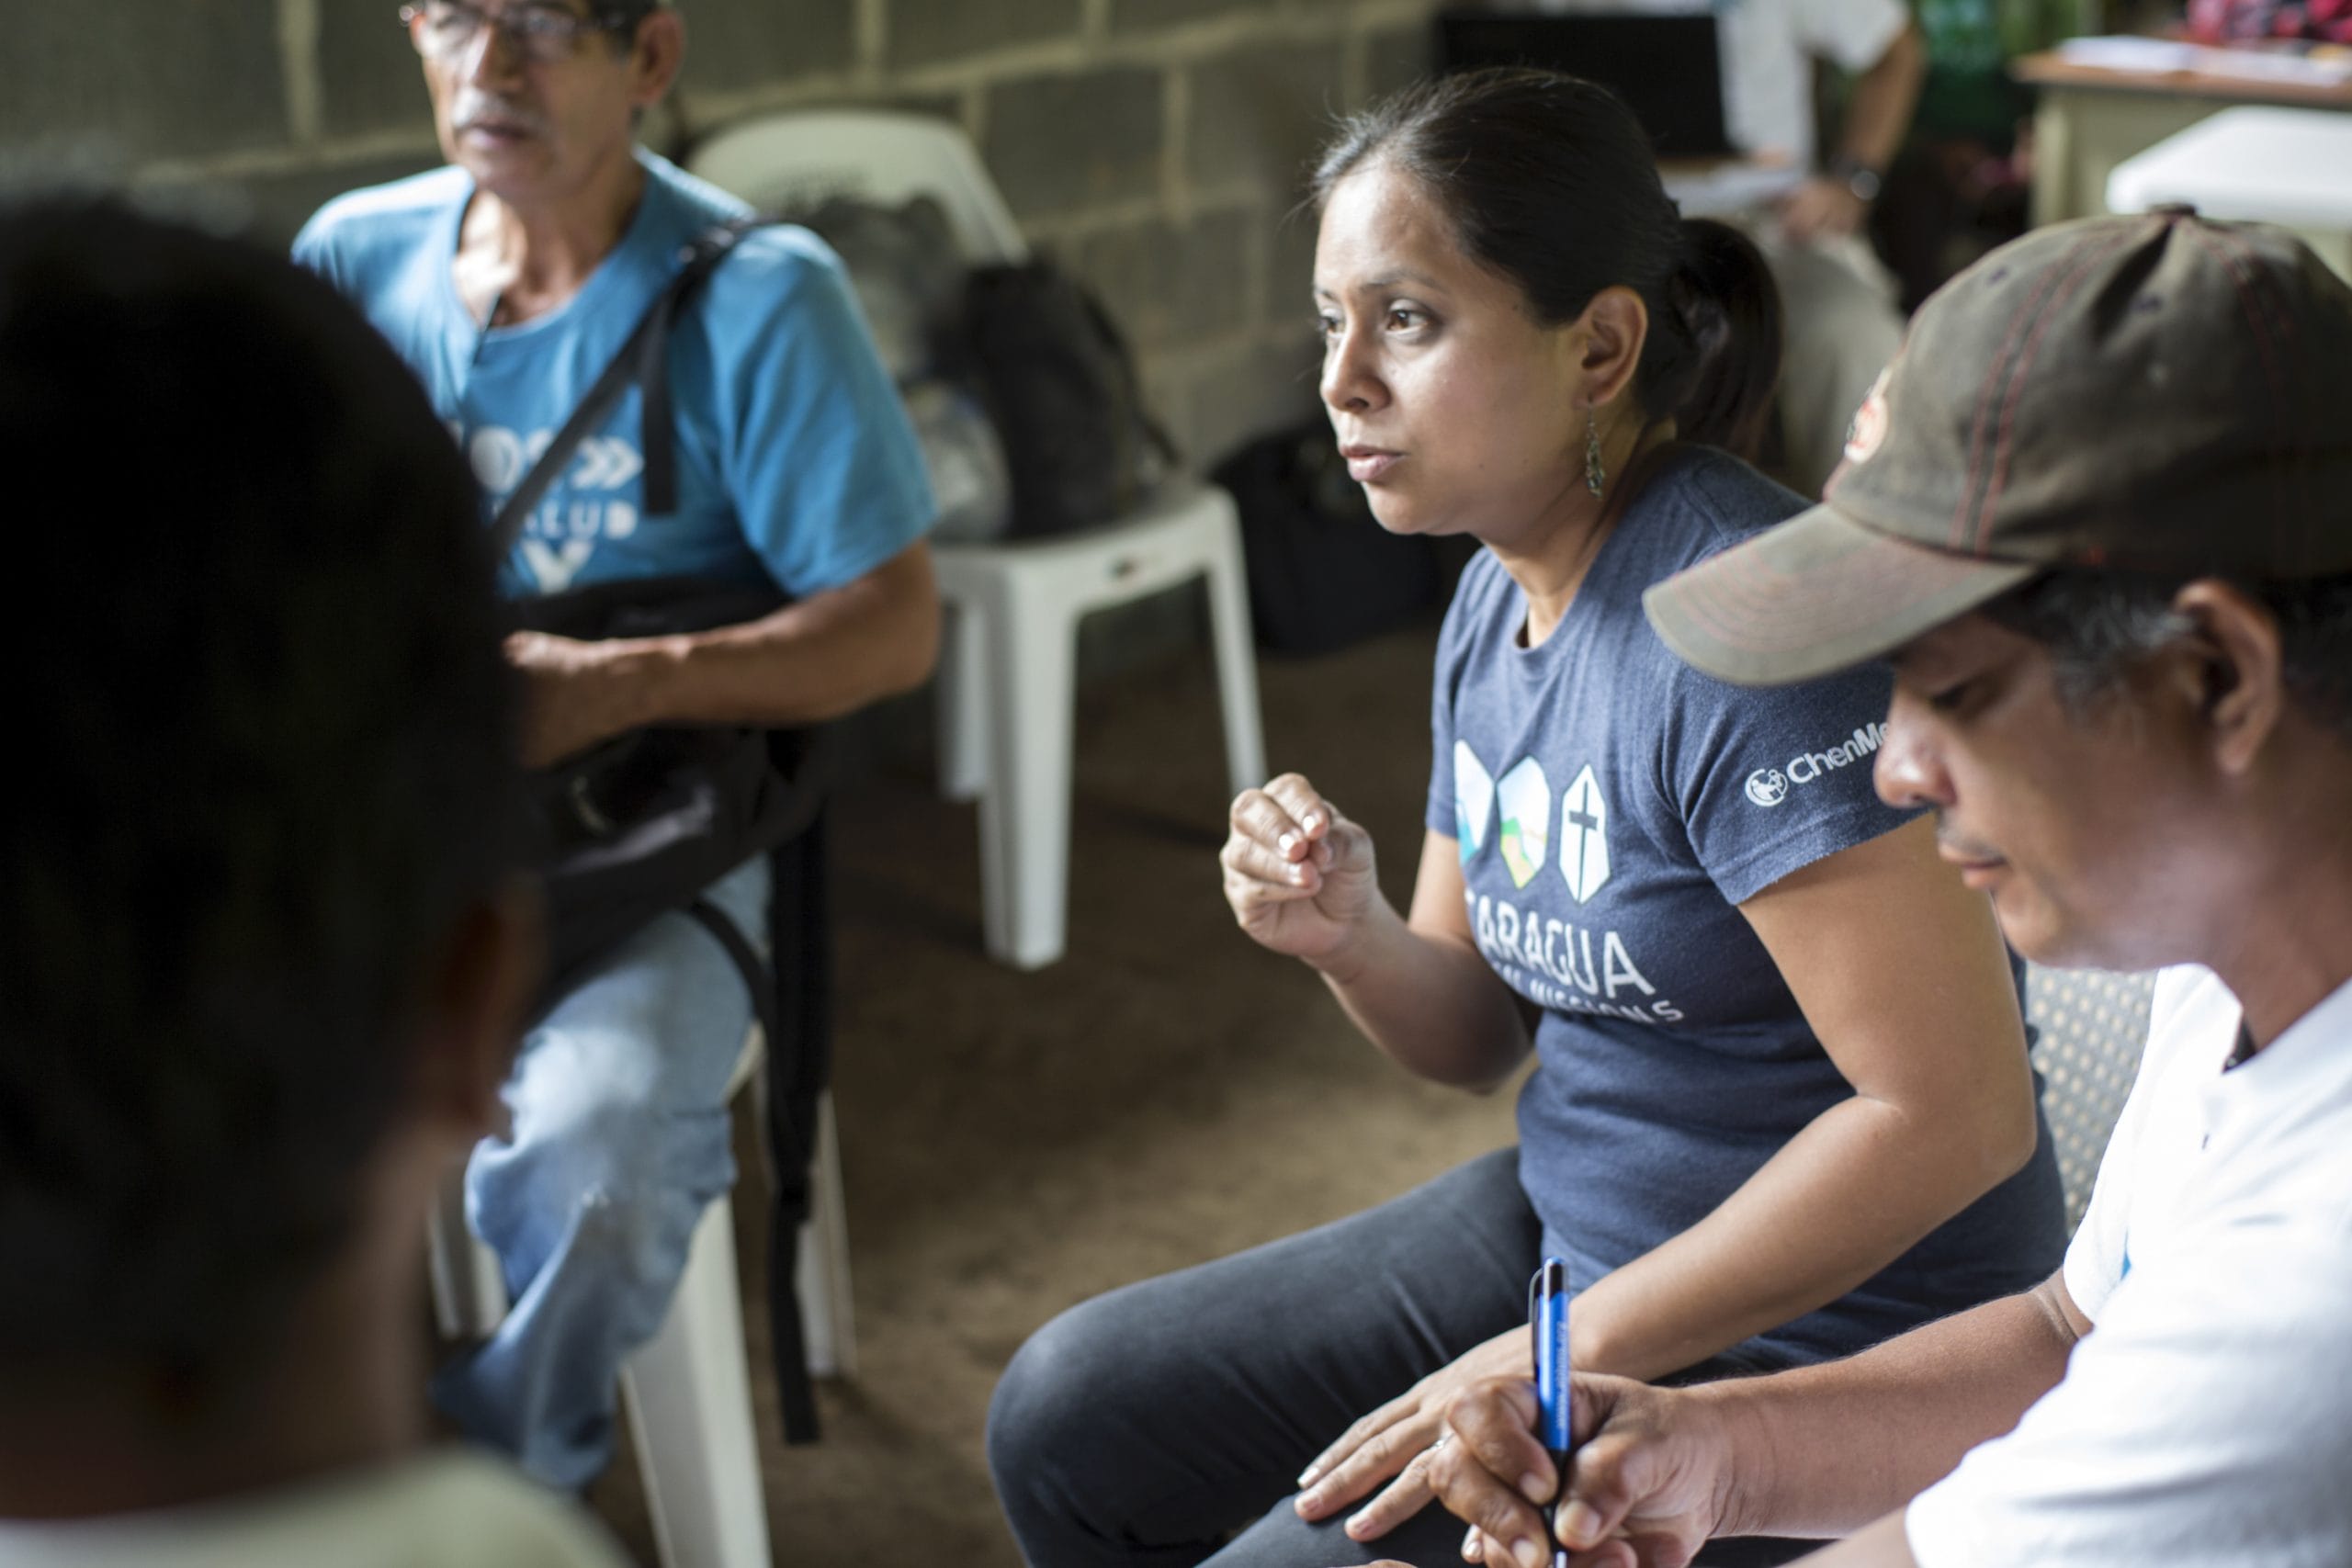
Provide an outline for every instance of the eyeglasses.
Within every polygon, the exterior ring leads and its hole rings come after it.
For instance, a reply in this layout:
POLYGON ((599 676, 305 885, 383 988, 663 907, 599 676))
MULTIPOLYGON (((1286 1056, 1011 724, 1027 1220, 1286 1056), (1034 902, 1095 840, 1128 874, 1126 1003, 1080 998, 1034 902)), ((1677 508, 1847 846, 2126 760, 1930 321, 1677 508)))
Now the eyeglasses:
POLYGON ((401 7, 399 14, 418 53, 430 60, 446 61, 460 56, 472 47, 486 28, 495 28, 526 61, 540 64, 558 64, 573 57, 582 40, 598 33, 615 30, 619 24, 611 16, 582 16, 555 4, 519 4, 494 13, 463 0, 428 0, 401 7))

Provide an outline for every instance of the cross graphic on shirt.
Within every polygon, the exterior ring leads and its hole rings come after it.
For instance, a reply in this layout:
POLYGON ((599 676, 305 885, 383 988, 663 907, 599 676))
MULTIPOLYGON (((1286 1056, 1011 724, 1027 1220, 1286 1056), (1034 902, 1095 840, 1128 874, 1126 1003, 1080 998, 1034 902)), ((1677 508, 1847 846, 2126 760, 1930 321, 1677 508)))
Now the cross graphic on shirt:
POLYGON ((1609 808, 1589 764, 1579 773, 1560 801, 1564 841, 1558 868, 1572 896, 1581 902, 1589 901, 1610 878, 1610 854, 1605 835, 1609 808))

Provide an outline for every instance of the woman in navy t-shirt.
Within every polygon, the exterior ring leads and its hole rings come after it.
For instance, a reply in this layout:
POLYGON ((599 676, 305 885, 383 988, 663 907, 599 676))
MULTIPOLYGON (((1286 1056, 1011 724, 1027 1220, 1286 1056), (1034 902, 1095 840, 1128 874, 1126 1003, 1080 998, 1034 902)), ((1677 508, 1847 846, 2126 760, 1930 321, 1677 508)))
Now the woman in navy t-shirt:
MULTIPOLYGON (((1779 347, 1778 304, 1759 255, 1734 229, 1677 217, 1632 117, 1599 87, 1549 73, 1483 73, 1419 87, 1351 123, 1320 168, 1316 297, 1327 344, 1321 389, 1349 468, 1392 533, 1469 535, 1486 546, 1464 573, 1438 648, 1428 827, 1409 913, 1384 901, 1368 834, 1307 779, 1289 774, 1238 799, 1223 859, 1227 897, 1250 936, 1316 968, 1373 1043, 1424 1077, 1487 1089, 1537 1055, 1519 1100, 1520 1144, 1354 1219, 1087 1303, 1039 1331, 1009 1369, 990 1413, 991 1466, 1031 1563, 1329 1567, 1381 1556, 1457 1561, 1463 1529, 1429 1502, 1416 1458, 1438 1438, 1444 1402, 1478 1377, 1531 1374, 1524 1286, 1544 1255, 1569 1260, 1577 1369, 1679 1381, 1833 1358, 2047 1276, 2064 1246, 2058 1181, 2039 1119, 2011 962, 1987 904, 1937 861, 1933 823, 1883 807, 1871 784, 1888 692, 1883 670, 1764 693, 1699 676, 1658 644, 1639 607, 1645 588, 1804 504, 1722 449, 1751 449, 1767 412, 1779 347)), ((1780 1562, 1790 1542, 1726 1543, 1711 1561, 1780 1562)))

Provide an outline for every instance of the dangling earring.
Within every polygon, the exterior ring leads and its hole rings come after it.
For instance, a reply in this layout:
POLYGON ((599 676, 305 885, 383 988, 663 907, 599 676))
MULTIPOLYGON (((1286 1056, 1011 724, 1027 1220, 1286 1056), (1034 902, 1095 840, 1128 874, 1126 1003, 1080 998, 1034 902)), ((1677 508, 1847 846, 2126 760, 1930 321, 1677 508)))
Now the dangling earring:
POLYGON ((1600 443, 1597 427, 1597 416, 1589 411, 1588 423, 1588 436, 1585 468, 1586 482, 1591 494, 1598 498, 1603 495, 1605 477, 1600 443))

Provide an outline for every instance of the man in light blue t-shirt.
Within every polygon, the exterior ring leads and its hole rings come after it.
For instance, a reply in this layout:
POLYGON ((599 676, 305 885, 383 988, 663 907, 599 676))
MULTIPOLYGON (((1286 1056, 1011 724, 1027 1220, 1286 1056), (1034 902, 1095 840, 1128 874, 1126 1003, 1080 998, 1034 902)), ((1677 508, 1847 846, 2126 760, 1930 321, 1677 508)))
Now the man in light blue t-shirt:
MULTIPOLYGON (((839 716, 924 680, 937 648, 937 604, 924 537, 934 512, 920 454, 832 254, 803 230, 769 226, 744 238, 679 318, 670 346, 677 506, 648 515, 636 390, 584 441, 533 511, 502 576, 511 595, 678 574, 774 584, 791 603, 764 618, 694 636, 590 642, 518 632, 506 648, 527 689, 526 761, 545 764, 636 727, 684 722, 798 726, 839 716)), ((669 90, 684 54, 683 21, 659 0, 523 0, 500 6, 429 0, 406 11, 448 167, 333 201, 301 232, 296 255, 356 300, 418 375, 495 507, 516 488, 678 266, 684 245, 746 208, 635 145, 634 122, 669 90)), ((698 1216, 733 1180, 725 1094, 752 1013, 746 987, 718 942, 690 918, 672 914, 648 927, 556 1005, 528 1038, 505 1092, 513 1130, 480 1145, 468 1171, 469 1216, 498 1255, 515 1307, 492 1339, 442 1372, 434 1393, 447 1414, 553 1484, 580 1486, 607 1462, 618 1367, 665 1319, 698 1216)), ((762 944, 767 929, 768 874, 757 858, 716 883, 705 897, 762 944)))

